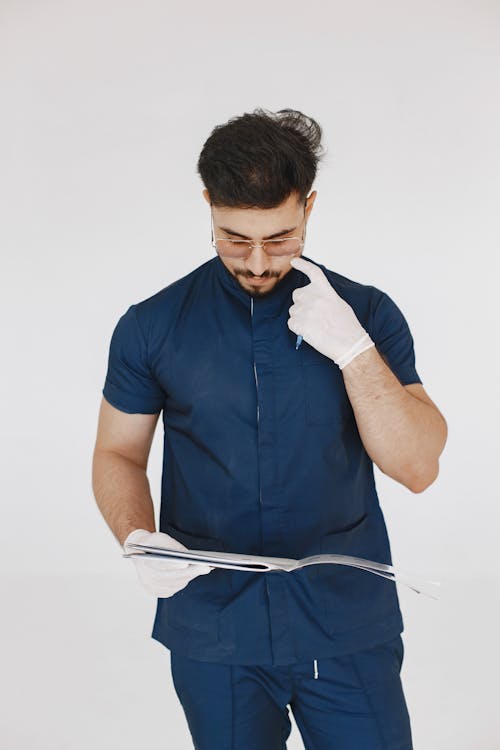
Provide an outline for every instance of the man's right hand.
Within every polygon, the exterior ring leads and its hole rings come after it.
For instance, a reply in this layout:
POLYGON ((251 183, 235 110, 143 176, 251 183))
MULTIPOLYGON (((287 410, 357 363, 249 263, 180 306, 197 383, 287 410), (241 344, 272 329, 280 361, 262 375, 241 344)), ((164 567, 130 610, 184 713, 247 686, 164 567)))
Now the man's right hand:
MULTIPOLYGON (((153 558, 144 555, 144 559, 137 557, 131 558, 134 563, 140 582, 149 593, 161 598, 169 597, 186 586, 191 580, 199 575, 207 574, 213 570, 212 566, 197 564, 190 564, 182 561, 153 558)), ((143 529, 135 529, 128 535, 123 544, 123 549, 125 553, 139 552, 126 546, 130 543, 137 543, 187 551, 189 549, 169 535, 162 532, 150 532, 143 529)))

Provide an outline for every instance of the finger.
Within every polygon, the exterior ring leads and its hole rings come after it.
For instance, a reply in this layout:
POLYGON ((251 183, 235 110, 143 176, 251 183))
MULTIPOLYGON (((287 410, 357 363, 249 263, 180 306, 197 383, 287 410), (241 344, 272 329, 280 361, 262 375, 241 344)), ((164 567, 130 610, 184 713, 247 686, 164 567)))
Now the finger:
POLYGON ((175 571, 187 569, 190 565, 186 562, 180 561, 181 560, 167 559, 163 560, 156 558, 152 559, 151 558, 139 561, 142 566, 143 565, 149 569, 156 570, 167 570, 175 571))
POLYGON ((208 573, 213 569, 211 566, 198 564, 191 564, 186 575, 190 575, 190 577, 195 577, 199 575, 204 575, 208 573))
MULTIPOLYGON (((150 593, 161 598, 166 598, 181 590, 187 586, 193 578, 198 577, 195 575, 188 575, 178 576, 170 583, 165 581, 165 576, 149 575, 145 578, 139 576, 142 586, 150 593)), ((204 573, 210 572, 213 568, 210 566, 206 572, 203 568, 204 573)))
POLYGON ((302 267, 298 269, 310 277, 311 284, 301 287, 311 293, 312 289, 311 288, 313 284, 316 292, 319 289, 326 291, 333 291, 336 295, 337 293, 324 271, 317 265, 302 258, 297 258, 300 262, 309 264, 307 269, 302 267))
POLYGON ((201 574, 205 574, 210 572, 211 568, 207 566, 195 565, 194 564, 188 566, 186 570, 181 571, 149 570, 144 574, 147 579, 154 581, 160 584, 169 582, 170 581, 182 583, 186 583, 201 574))
POLYGON ((296 303, 301 299, 302 299, 307 292, 307 287, 299 287, 295 289, 294 289, 292 293, 292 300, 296 303))
POLYGON ((212 566, 199 566, 199 568, 203 568, 197 572, 200 575, 204 575, 209 573, 213 570, 216 569, 212 566))
POLYGON ((317 265, 301 257, 294 257, 291 261, 292 266, 306 275, 313 282, 321 283, 325 276, 321 268, 317 265))
POLYGON ((179 590, 184 587, 171 588, 173 587, 162 587, 156 584, 155 585, 151 585, 147 583, 144 583, 143 586, 147 592, 159 598, 168 598, 175 594, 179 590))

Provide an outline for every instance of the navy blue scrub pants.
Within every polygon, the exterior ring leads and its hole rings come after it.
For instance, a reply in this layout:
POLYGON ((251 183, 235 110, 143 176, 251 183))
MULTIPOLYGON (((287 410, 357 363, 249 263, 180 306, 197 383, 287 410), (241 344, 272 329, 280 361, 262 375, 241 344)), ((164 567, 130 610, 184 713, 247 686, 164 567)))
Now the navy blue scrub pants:
POLYGON ((391 641, 353 654, 284 666, 227 665, 193 660, 171 651, 171 671, 175 690, 183 708, 196 750, 286 750, 286 741, 291 731, 288 704, 292 712, 306 750, 413 750, 409 716, 400 678, 404 652, 403 640, 400 635, 391 641))

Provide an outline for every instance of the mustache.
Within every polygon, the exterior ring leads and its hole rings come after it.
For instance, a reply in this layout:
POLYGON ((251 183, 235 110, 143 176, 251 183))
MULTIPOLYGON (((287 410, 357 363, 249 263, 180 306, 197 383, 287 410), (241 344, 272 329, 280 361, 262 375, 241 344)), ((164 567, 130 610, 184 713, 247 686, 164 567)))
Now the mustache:
POLYGON ((235 273, 244 277, 244 278, 248 278, 252 279, 257 278, 274 278, 279 276, 281 272, 267 272, 259 276, 257 276, 253 274, 248 274, 247 272, 243 271, 237 271, 236 269, 235 273))

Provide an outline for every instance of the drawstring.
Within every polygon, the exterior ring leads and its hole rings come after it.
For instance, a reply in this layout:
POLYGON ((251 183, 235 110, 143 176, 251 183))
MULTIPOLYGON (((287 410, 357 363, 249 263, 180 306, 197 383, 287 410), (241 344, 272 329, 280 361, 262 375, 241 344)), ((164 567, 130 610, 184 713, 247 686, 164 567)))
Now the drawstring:
POLYGON ((318 671, 317 664, 317 660, 315 659, 313 663, 314 667, 314 679, 317 679, 318 677, 318 671))

